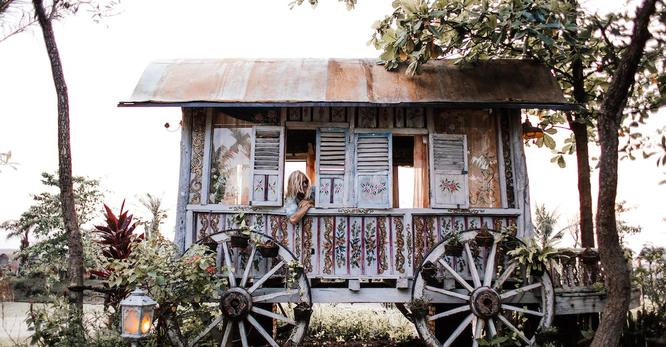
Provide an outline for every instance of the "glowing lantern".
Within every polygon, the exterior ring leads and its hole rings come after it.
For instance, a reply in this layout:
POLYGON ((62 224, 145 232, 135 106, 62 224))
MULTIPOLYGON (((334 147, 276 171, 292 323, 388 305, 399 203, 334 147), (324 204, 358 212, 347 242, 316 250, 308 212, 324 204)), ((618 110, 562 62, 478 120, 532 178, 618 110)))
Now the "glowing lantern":
POLYGON ((129 296, 120 302, 121 312, 121 337, 138 340, 149 335, 152 329, 153 316, 155 307, 157 303, 151 298, 141 289, 135 289, 129 296))

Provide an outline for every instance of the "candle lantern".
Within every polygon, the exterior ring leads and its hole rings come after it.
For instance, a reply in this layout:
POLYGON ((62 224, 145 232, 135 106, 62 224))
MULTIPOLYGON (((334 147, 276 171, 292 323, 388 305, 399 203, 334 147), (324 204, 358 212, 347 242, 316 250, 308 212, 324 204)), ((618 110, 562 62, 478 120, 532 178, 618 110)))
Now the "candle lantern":
POLYGON ((154 310, 157 303, 142 290, 137 288, 126 298, 120 302, 121 312, 121 336, 128 339, 137 340, 149 335, 152 329, 154 310))

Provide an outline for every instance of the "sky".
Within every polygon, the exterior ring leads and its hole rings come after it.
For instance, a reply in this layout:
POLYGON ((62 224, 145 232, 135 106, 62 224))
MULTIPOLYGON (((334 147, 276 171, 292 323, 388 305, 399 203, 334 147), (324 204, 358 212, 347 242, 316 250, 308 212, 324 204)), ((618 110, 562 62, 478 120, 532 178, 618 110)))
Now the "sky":
MULTIPOLYGON (((379 54, 368 44, 372 23, 391 12, 391 0, 361 0, 355 10, 347 11, 343 3, 332 0, 323 0, 315 10, 306 5, 289 10, 289 0, 190 0, 186 2, 171 0, 125 1, 121 3, 119 14, 99 24, 92 21, 86 13, 65 19, 54 26, 70 94, 73 174, 101 179, 101 185, 107 192, 105 202, 117 209, 126 197, 129 208, 142 215, 137 196, 148 192, 162 197, 170 216, 162 229, 167 236, 173 235, 178 175, 180 131, 173 126, 167 131, 163 123, 177 124, 180 118, 179 108, 118 108, 117 103, 129 97, 144 68, 153 60, 187 58, 374 58, 379 54)), ((56 172, 57 167, 56 100, 50 73, 50 68, 39 29, 34 28, 0 43, 0 152, 12 150, 12 160, 19 163, 16 170, 2 168, 0 175, 0 221, 17 218, 31 203, 31 195, 43 190, 39 180, 42 171, 56 172)), ((635 250, 647 242, 666 247, 665 211, 661 200, 666 196, 666 185, 657 185, 665 176, 651 161, 621 162, 619 181, 618 198, 634 209, 625 215, 627 222, 643 226, 644 232, 627 240, 635 250)), ((562 217, 562 226, 578 212, 575 157, 569 158, 569 166, 563 170, 549 162, 551 152, 533 147, 526 148, 532 201, 557 210, 562 217)), ((605 9, 622 6, 624 1, 588 2, 589 7, 605 9)), ((0 234, 0 248, 18 247, 18 240, 5 240, 0 234)), ((663 114, 650 119, 650 127, 666 125, 663 114)), ((594 200, 598 184, 595 172, 593 178, 594 200)))

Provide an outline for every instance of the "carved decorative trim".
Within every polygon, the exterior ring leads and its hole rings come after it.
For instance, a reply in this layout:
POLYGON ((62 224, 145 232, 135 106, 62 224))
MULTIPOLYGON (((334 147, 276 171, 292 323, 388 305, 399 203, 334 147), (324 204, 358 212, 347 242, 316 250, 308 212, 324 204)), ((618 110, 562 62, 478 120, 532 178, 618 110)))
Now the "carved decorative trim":
POLYGON ((386 217, 377 217, 378 242, 378 273, 381 274, 388 270, 388 262, 386 252, 387 233, 386 222, 386 217))
POLYGON ((361 215, 365 215, 373 213, 374 211, 373 209, 359 208, 342 208, 337 210, 341 214, 361 215))
POLYGON ((307 272, 312 272, 313 270, 311 256, 312 258, 312 231, 313 217, 305 217, 302 222, 303 228, 303 262, 304 266, 307 270, 307 272))
POLYGON ((346 242, 347 227, 346 218, 342 217, 343 218, 336 218, 335 235, 335 263, 337 267, 342 267, 346 265, 347 253, 347 240, 346 242))
POLYGON ((377 231, 375 223, 369 218, 365 218, 364 231, 365 240, 364 238, 365 246, 365 258, 366 266, 370 266, 377 258, 377 237, 376 233, 377 231))
POLYGON ((280 224, 280 230, 281 236, 280 241, 282 245, 288 248, 289 248, 288 226, 288 218, 285 216, 281 216, 279 220, 280 224))
POLYGON ((219 226, 220 214, 215 213, 211 215, 210 219, 210 223, 211 233, 216 233, 220 231, 219 226))
POLYGON ((333 265, 334 249, 333 251, 334 246, 333 223, 333 217, 321 217, 324 222, 324 240, 323 244, 324 252, 324 265, 323 272, 326 274, 332 274, 333 265))
POLYGON ((416 217, 416 215, 413 219, 414 228, 415 244, 414 246, 415 250, 415 264, 420 265, 423 259, 424 255, 424 238, 423 238, 425 231, 425 225, 423 217, 416 217))
POLYGON ((412 231, 412 224, 408 223, 406 227, 407 233, 406 241, 407 245, 407 250, 408 255, 407 257, 408 265, 411 269, 412 265, 413 254, 412 235, 411 229, 412 231))
POLYGON ((202 183, 203 163, 205 134, 205 123, 206 119, 204 109, 194 109, 192 112, 192 144, 191 167, 189 191, 190 196, 189 201, 190 204, 201 204, 202 200, 202 183))
POLYGON ((507 203, 509 208, 516 208, 514 186, 514 181, 511 154, 510 129, 509 130, 508 118, 506 114, 500 116, 501 137, 503 156, 504 163, 507 203))
POLYGON ((199 240, 204 239, 207 235, 207 230, 209 226, 209 215, 207 214, 198 214, 198 217, 200 221, 201 225, 201 227, 199 231, 197 240, 199 240))
POLYGON ((400 274, 405 272, 404 266, 405 262, 405 258, 403 254, 403 249, 405 244, 403 235, 404 227, 402 218, 398 217, 392 219, 395 221, 396 239, 396 247, 397 245, 396 254, 396 260, 395 258, 396 265, 396 269, 400 274))
POLYGON ((351 224, 350 229, 350 268, 361 268, 362 256, 362 251, 361 228, 358 219, 351 218, 350 221, 351 224))

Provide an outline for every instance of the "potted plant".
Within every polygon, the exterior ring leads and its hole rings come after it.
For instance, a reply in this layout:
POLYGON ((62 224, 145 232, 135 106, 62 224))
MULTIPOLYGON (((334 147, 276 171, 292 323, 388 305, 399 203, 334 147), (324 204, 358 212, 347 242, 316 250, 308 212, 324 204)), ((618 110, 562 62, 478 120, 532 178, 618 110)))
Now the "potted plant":
POLYGON ((539 277, 545 272, 546 266, 557 253, 556 249, 550 246, 542 247, 532 239, 526 243, 507 253, 513 261, 525 266, 526 266, 529 275, 539 277))
POLYGON ((436 275, 438 270, 438 269, 436 265, 429 261, 426 261, 422 266, 420 271, 423 279, 426 283, 430 284, 438 282, 437 281, 436 275))
POLYGON ((233 216, 233 223, 239 226, 239 230, 235 233, 230 236, 230 242, 232 247, 239 248, 247 248, 251 233, 246 221, 246 216, 244 212, 240 212, 233 216))
POLYGON ((279 247, 276 243, 271 240, 266 240, 265 242, 257 244, 257 249, 261 256, 265 258, 273 258, 278 256, 279 252, 279 247))
POLYGON ((489 232, 485 226, 483 226, 477 233, 475 237, 475 241, 478 246, 481 247, 490 247, 493 245, 494 241, 494 236, 489 232))
POLYGON ((462 256, 463 249, 463 245, 461 241, 459 233, 454 230, 451 234, 447 243, 445 246, 445 255, 450 256, 458 257, 462 256))
POLYGON ((600 259, 599 253, 597 251, 590 248, 586 248, 583 252, 579 254, 579 257, 584 264, 587 265, 596 265, 600 259))

